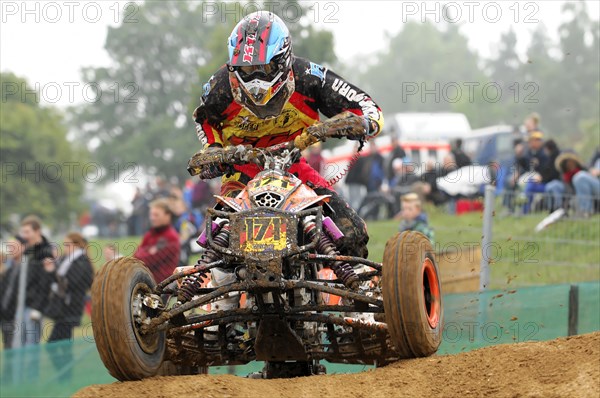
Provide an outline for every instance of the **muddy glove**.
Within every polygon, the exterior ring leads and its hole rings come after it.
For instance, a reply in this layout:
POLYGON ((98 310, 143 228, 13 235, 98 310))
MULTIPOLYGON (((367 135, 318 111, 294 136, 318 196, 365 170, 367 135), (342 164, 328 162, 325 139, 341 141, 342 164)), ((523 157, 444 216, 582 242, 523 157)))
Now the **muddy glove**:
POLYGON ((226 153, 225 158, 225 162, 229 163, 240 164, 245 164, 250 162, 252 154, 254 153, 251 145, 238 145, 236 146, 230 146, 225 148, 226 153))
POLYGON ((196 175, 203 180, 207 180, 231 174, 235 171, 231 165, 203 165, 205 166, 196 167, 192 168, 188 166, 188 171, 192 176, 196 175))
POLYGON ((197 175, 202 179, 210 179, 221 176, 225 174, 233 174, 235 171, 233 167, 234 164, 244 164, 250 162, 249 155, 251 152, 251 146, 238 145, 236 146, 229 146, 224 148, 220 147, 210 147, 194 154, 188 163, 188 172, 192 175, 197 175))
POLYGON ((328 137, 339 138, 347 138, 353 140, 364 140, 367 134, 370 130, 369 119, 346 111, 331 118, 322 123, 318 123, 308 128, 306 132, 324 142, 328 137))
POLYGON ((367 117, 362 117, 362 129, 357 126, 353 126, 348 129, 345 136, 350 140, 363 141, 369 134, 371 128, 370 124, 371 120, 367 117))
POLYGON ((224 148, 220 147, 212 147, 202 150, 193 155, 191 159, 189 160, 187 169, 191 176, 197 175, 201 179, 210 179, 219 177, 225 174, 230 174, 233 172, 233 168, 231 164, 225 160, 226 156, 224 148))

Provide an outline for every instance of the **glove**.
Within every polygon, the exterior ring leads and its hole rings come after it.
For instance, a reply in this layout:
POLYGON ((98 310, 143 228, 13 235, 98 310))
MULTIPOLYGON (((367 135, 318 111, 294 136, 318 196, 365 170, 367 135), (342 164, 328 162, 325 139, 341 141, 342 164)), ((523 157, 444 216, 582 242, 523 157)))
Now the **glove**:
POLYGON ((346 136, 349 140, 360 141, 364 141, 365 137, 369 135, 370 129, 370 119, 367 117, 362 117, 362 131, 358 126, 354 126, 348 129, 346 136))
POLYGON ((250 162, 250 154, 252 150, 252 145, 240 145, 242 144, 234 146, 229 146, 224 149, 224 162, 229 163, 242 164, 250 162))
POLYGON ((338 134, 340 138, 345 137, 350 140, 360 141, 364 141, 368 135, 370 131, 370 120, 368 117, 364 117, 353 115, 346 120, 346 125, 342 127, 338 130, 338 134))
POLYGON ((226 164, 213 164, 209 165, 205 165, 198 167, 188 167, 188 171, 192 176, 196 175, 203 180, 207 180, 215 178, 220 177, 227 174, 233 174, 234 170, 232 165, 226 164))
POLYGON ((308 130, 308 132, 323 141, 324 141, 326 137, 343 138, 347 138, 353 140, 363 141, 370 130, 369 118, 357 115, 348 111, 345 111, 335 116, 324 122, 314 126, 314 131, 311 131, 312 126, 308 130))
POLYGON ((249 162, 249 150, 250 146, 236 145, 238 146, 229 146, 225 148, 219 147, 210 147, 200 151, 193 155, 189 161, 187 170, 192 176, 197 175, 202 179, 210 179, 219 177, 225 174, 232 174, 234 171, 233 164, 243 164, 249 162))

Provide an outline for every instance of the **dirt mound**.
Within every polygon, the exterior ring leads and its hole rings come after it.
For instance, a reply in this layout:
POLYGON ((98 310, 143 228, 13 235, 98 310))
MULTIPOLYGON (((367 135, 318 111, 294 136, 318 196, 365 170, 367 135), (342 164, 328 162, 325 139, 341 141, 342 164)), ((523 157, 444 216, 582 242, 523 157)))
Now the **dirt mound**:
POLYGON ((90 386, 74 394, 77 398, 90 397, 186 397, 316 397, 320 396, 357 397, 421 397, 425 396, 446 397, 474 397, 489 396, 512 397, 585 397, 600 396, 600 331, 596 333, 542 342, 494 346, 456 355, 440 356, 398 362, 387 367, 356 374, 317 376, 292 379, 264 380, 247 379, 229 375, 203 376, 158 377, 142 381, 90 386))

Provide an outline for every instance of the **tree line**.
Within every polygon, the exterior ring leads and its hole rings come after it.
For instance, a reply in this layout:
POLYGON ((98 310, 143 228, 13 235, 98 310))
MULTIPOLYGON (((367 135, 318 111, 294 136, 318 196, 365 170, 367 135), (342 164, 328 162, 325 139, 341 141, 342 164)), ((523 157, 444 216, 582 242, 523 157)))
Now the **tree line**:
MULTIPOLYGON (((203 2, 177 2, 143 2, 136 13, 137 23, 124 23, 108 29, 104 47, 112 61, 109 67, 90 67, 82 69, 82 80, 108 91, 116 84, 127 89, 116 91, 114 96, 102 96, 95 102, 73 106, 63 113, 51 106, 42 106, 35 97, 23 102, 20 94, 5 90, 6 82, 28 87, 24 80, 12 74, 2 73, 2 113, 0 154, 3 173, 1 222, 5 224, 10 214, 38 213, 50 220, 59 220, 65 208, 78 209, 85 179, 47 179, 32 185, 21 169, 14 170, 12 165, 24 161, 27 166, 90 160, 107 169, 116 164, 136 164, 148 173, 183 179, 187 177, 185 166, 188 159, 198 147, 191 118, 192 111, 198 104, 203 84, 227 59, 226 40, 236 22, 231 18, 225 20, 203 13, 203 2)), ((599 145, 599 107, 600 101, 599 22, 591 18, 584 2, 565 3, 558 41, 552 41, 542 23, 535 29, 524 57, 516 53, 517 36, 512 29, 502 34, 496 57, 487 60, 468 47, 468 40, 457 25, 409 22, 394 36, 390 37, 386 49, 371 56, 362 69, 342 64, 336 56, 332 31, 314 27, 307 15, 308 9, 297 1, 287 1, 304 14, 290 24, 295 54, 332 67, 368 91, 387 113, 452 111, 465 113, 474 128, 503 123, 518 125, 525 115, 533 111, 540 113, 544 130, 564 146, 574 147, 585 156, 599 145)))

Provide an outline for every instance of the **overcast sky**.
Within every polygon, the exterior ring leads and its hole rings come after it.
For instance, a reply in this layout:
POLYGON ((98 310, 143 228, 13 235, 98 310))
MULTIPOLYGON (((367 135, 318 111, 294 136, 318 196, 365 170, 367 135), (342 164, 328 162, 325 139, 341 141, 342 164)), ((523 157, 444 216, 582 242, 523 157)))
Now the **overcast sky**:
MULTIPOLYGON (((135 7, 126 2, 108 1, 87 2, 71 1, 15 1, 3 0, 0 4, 1 19, 0 34, 0 70, 13 72, 28 79, 31 85, 46 90, 41 99, 64 106, 82 101, 82 88, 76 85, 80 81, 80 69, 84 66, 97 66, 108 65, 110 60, 103 48, 107 27, 118 23, 128 16, 135 18, 135 7), (59 96, 54 95, 60 89, 59 96)), ((431 1, 309 1, 304 5, 313 5, 308 17, 315 23, 334 32, 337 57, 345 61, 356 60, 357 55, 369 54, 385 48, 387 35, 394 35, 401 29, 403 22, 410 20, 423 21, 427 19, 460 24, 462 30, 469 38, 469 46, 484 56, 494 55, 499 36, 513 26, 519 37, 518 51, 522 53, 529 41, 530 34, 542 20, 552 38, 557 38, 557 29, 563 19, 561 12, 562 1, 543 1, 535 2, 510 0, 496 2, 474 1, 441 2, 431 1)), ((598 19, 600 11, 599 1, 587 1, 587 7, 592 18, 598 19)), ((206 10, 206 14, 222 15, 224 7, 222 2, 214 2, 206 10)), ((295 19, 294 9, 274 8, 285 18, 295 19)))

